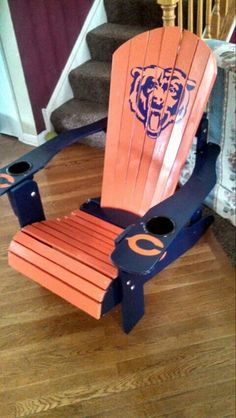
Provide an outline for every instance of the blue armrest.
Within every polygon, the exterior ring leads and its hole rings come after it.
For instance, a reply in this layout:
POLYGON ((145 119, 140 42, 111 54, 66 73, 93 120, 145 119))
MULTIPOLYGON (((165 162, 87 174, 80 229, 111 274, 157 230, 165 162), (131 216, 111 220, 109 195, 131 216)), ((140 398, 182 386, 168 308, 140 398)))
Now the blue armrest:
POLYGON ((188 182, 172 196, 168 198, 152 208, 134 225, 129 226, 116 240, 116 247, 111 256, 113 262, 122 271, 140 275, 149 273, 154 269, 157 262, 163 259, 167 252, 170 245, 177 236, 188 223, 193 215, 214 186, 216 182, 216 174, 215 167, 217 158, 220 152, 220 146, 209 142, 197 155, 196 163, 194 171, 188 182))
POLYGON ((89 125, 85 126, 60 134, 55 138, 36 148, 4 167, 0 169, 0 196, 6 193, 28 179, 32 179, 33 175, 41 169, 60 151, 66 147, 89 135, 105 130, 107 125, 107 117, 100 120, 89 125))

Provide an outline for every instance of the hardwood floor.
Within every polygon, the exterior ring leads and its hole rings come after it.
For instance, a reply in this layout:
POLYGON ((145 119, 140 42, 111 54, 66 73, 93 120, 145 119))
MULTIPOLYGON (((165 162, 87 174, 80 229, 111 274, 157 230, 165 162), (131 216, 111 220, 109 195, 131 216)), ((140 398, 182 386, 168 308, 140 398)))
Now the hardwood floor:
MULTIPOLYGON (((10 269, 7 264, 7 250, 10 240, 19 227, 10 209, 6 196, 0 202, 1 217, 0 222, 0 412, 0 418, 28 417, 33 418, 86 418, 90 417, 111 418, 233 418, 235 414, 234 404, 235 388, 235 303, 234 272, 218 244, 210 233, 190 251, 145 285, 146 315, 129 336, 123 333, 120 324, 120 307, 116 308, 100 321, 96 321, 36 284, 10 269)), ((63 215, 78 207, 88 197, 99 195, 102 175, 103 151, 76 145, 62 152, 37 176, 47 216, 52 217, 63 215)), ((1 137, 1 166, 30 148, 15 141, 1 137)))

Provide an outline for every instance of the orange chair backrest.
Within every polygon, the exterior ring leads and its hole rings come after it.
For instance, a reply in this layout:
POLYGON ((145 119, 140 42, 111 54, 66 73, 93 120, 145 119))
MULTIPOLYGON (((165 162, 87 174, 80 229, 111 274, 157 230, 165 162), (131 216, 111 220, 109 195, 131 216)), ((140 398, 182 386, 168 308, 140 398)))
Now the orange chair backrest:
POLYGON ((176 27, 169 27, 151 30, 135 37, 124 44, 114 53, 113 60, 107 134, 101 204, 104 207, 120 208, 142 216, 151 207, 174 193, 177 185, 181 169, 186 160, 195 134, 205 107, 216 76, 216 66, 214 58, 208 46, 194 34, 176 27))

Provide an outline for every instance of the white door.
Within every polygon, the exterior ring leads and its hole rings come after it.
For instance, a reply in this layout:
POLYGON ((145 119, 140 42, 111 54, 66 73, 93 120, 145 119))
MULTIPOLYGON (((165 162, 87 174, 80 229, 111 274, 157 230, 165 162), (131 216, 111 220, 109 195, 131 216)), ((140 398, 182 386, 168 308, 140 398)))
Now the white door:
POLYGON ((0 133, 9 135, 19 137, 21 132, 21 126, 18 112, 14 94, 6 60, 4 54, 3 48, 0 39, 0 133))

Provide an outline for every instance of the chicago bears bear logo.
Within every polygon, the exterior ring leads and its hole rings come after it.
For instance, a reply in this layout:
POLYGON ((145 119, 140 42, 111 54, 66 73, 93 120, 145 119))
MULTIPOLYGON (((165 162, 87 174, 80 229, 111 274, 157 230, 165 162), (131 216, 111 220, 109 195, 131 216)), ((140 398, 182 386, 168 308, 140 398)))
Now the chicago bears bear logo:
POLYGON ((169 124, 180 121, 186 113, 189 101, 191 91, 195 88, 196 82, 187 78, 186 74, 182 70, 169 68, 164 69, 155 65, 151 65, 143 68, 137 66, 130 71, 133 78, 130 91, 130 109, 135 113, 137 118, 141 121, 146 129, 147 135, 152 138, 156 139, 169 124), (168 94, 166 93, 168 89, 168 94))

